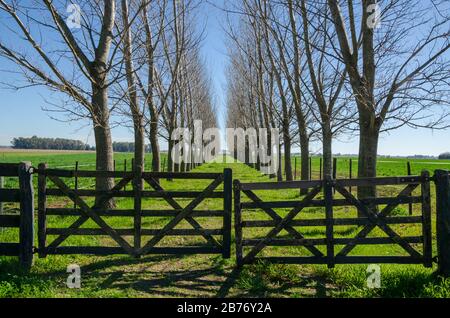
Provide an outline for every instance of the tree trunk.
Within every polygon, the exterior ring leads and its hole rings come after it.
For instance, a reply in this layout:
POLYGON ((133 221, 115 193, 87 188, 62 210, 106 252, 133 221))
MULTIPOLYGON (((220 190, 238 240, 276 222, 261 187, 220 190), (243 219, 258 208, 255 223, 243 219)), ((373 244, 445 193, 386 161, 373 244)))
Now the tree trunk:
MULTIPOLYGON (((108 93, 107 88, 97 86, 93 84, 92 91, 93 89, 92 102, 95 107, 94 131, 96 146, 96 171, 113 171, 114 167, 113 160, 113 151, 111 133, 109 122, 108 93)), ((96 178, 96 191, 110 191, 114 186, 114 178, 96 178)), ((100 205, 99 198, 101 196, 96 196, 96 205, 100 208, 113 208, 115 205, 112 199, 104 204, 100 205)))
MULTIPOLYGON (((358 178, 369 178, 376 177, 377 157, 377 153, 379 134, 379 130, 376 128, 361 126, 360 135, 359 153, 358 164, 358 178)), ((358 187, 358 197, 361 199, 368 197, 376 197, 376 187, 358 187)))
POLYGON ((151 117, 150 130, 150 142, 152 154, 152 171, 155 172, 159 172, 160 170, 160 152, 158 138, 158 120, 155 115, 151 117))
POLYGON ((141 117, 138 118, 134 124, 134 136, 135 145, 134 158, 134 165, 133 169, 136 170, 144 171, 145 146, 145 137, 144 132, 143 121, 141 117))
MULTIPOLYGON (((301 162, 301 180, 309 180, 310 178, 309 165, 309 139, 306 133, 300 130, 300 140, 301 162)), ((300 194, 304 195, 308 193, 308 189, 301 189, 300 194)))
MULTIPOLYGON (((284 134, 285 138, 284 139, 284 156, 285 160, 284 164, 286 177, 286 181, 291 181, 293 180, 293 176, 291 158, 291 143, 290 136, 286 137, 286 132, 284 134)), ((288 132, 287 132, 288 135, 290 133, 288 132)))
MULTIPOLYGON (((278 145, 278 162, 277 177, 277 181, 279 182, 283 181, 282 166, 282 156, 281 149, 281 145, 282 144, 278 145)), ((285 159, 286 161, 286 158, 285 159)))
POLYGON ((332 177, 333 171, 332 165, 333 165, 332 143, 332 135, 331 130, 328 124, 324 122, 322 130, 323 138, 322 142, 323 152, 323 176, 327 176, 332 177))

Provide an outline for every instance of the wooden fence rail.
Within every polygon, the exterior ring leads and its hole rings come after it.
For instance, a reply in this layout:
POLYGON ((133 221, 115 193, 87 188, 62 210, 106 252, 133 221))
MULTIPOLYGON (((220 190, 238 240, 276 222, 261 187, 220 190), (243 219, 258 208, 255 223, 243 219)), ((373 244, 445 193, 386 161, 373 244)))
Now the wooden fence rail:
POLYGON ((329 178, 325 180, 257 183, 242 183, 235 179, 234 184, 235 228, 236 238, 236 254, 238 266, 251 263, 258 259, 262 259, 278 263, 327 264, 330 268, 337 264, 364 263, 401 263, 422 264, 428 268, 432 265, 431 207, 430 200, 430 180, 429 173, 425 171, 419 176, 392 177, 360 179, 336 180, 329 178), (367 185, 395 185, 404 187, 397 196, 371 198, 360 200, 354 197, 347 188, 367 185), (309 193, 297 201, 264 201, 253 191, 299 189, 310 189, 309 193), (349 255, 357 245, 372 245, 385 244, 394 244, 400 246, 404 251, 403 255, 394 256, 372 255, 349 255), (303 246, 312 256, 298 255, 288 256, 288 252, 279 257, 257 257, 268 246, 289 247, 303 246), (413 216, 390 216, 399 204, 421 204, 421 215, 413 216), (391 226, 397 224, 421 224, 421 236, 411 236, 401 237, 391 226), (336 225, 358 225, 357 234, 352 238, 336 237, 336 225), (365 217, 335 217, 334 208, 339 206, 354 207, 365 217), (307 218, 299 219, 300 212, 312 207, 320 207, 324 209, 324 218, 316 219, 307 218), (322 227, 324 238, 308 238, 297 228, 322 227), (245 228, 272 228, 266 235, 247 239, 244 234, 245 228), (263 211, 271 220, 255 220, 255 210, 263 211), (387 237, 373 237, 368 235, 376 228, 380 229, 387 237), (290 212, 276 212, 280 209, 290 209, 290 212), (282 231, 288 232, 288 236, 279 236, 282 231), (415 189, 421 190, 417 195, 412 194, 415 189), (385 205, 381 211, 376 210, 380 205, 385 205), (335 199, 334 191, 341 196, 335 199), (247 197, 247 201, 242 200, 242 194, 247 197), (421 251, 417 250, 417 245, 422 245, 421 251))
POLYGON ((18 164, 10 164, 0 163, 0 176, 9 177, 18 177, 19 181, 19 188, 15 189, 0 189, 0 202, 20 203, 20 214, 4 214, 0 215, 0 227, 9 228, 19 228, 19 237, 17 243, 0 243, 0 255, 11 256, 18 256, 20 263, 25 269, 29 270, 33 263, 34 226, 34 205, 33 200, 34 198, 33 189, 31 167, 30 163, 25 162, 18 164))

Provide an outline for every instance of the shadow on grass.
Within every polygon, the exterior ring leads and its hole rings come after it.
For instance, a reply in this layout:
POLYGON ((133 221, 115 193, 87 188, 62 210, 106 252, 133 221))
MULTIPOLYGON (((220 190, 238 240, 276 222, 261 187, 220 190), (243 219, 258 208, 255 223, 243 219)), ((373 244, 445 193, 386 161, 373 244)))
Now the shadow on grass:
MULTIPOLYGON (((397 298, 402 297, 450 297, 450 279, 446 280, 424 268, 407 266, 398 268, 388 267, 383 272, 381 289, 372 290, 366 288, 365 268, 356 266, 344 266, 331 270, 306 266, 271 264, 263 262, 236 268, 231 260, 222 260, 220 256, 213 258, 205 258, 204 262, 195 262, 192 257, 172 256, 148 256, 140 259, 129 257, 103 258, 82 266, 83 290, 81 295, 91 297, 114 295, 121 297, 135 296, 156 297, 281 297, 375 297, 397 298)), ((21 271, 16 259, 6 261, 0 258, 0 297, 54 297, 67 291, 64 285, 67 275, 64 270, 41 271, 42 269, 28 273, 21 271)))

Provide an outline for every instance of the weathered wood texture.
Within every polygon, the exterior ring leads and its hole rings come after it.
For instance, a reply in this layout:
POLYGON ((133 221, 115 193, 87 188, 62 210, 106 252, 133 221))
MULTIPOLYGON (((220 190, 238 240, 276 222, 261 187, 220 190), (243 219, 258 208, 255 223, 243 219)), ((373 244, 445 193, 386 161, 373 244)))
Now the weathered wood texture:
MULTIPOLYGON (((425 171, 419 176, 335 180, 330 176, 326 180, 261 183, 242 183, 235 181, 234 195, 235 205, 236 251, 238 266, 262 259, 278 263, 324 264, 331 268, 336 264, 355 263, 377 263, 422 264, 427 267, 432 266, 430 183, 429 173, 425 171), (349 188, 363 185, 390 185, 405 186, 396 196, 358 199, 350 193, 349 188), (252 191, 295 189, 311 189, 307 195, 297 200, 264 202, 252 191), (400 246, 406 253, 397 256, 363 255, 348 255, 357 245, 373 245, 394 244, 400 246), (277 246, 282 247, 303 246, 311 252, 311 256, 298 255, 288 256, 288 251, 281 257, 262 257, 261 251, 268 246, 277 246), (422 228, 422 236, 400 237, 391 225, 421 224, 422 228), (421 204, 422 216, 391 216, 392 212, 401 204, 421 204), (337 238, 335 226, 358 225, 357 234, 352 238, 337 238), (299 218, 300 212, 308 207, 324 208, 324 219, 299 218), (354 207, 363 217, 334 217, 333 208, 338 207, 354 207), (307 238, 299 232, 299 227, 323 227, 324 238, 307 238), (265 228, 273 228, 264 237, 243 238, 243 228, 265 228), (271 220, 256 220, 245 216, 253 213, 256 208, 268 214, 271 220), (387 237, 367 237, 376 228, 382 230, 387 237), (284 218, 276 212, 275 208, 292 209, 289 213, 283 212, 284 218), (277 237, 281 230, 287 231, 289 236, 277 237), (420 195, 412 195, 415 189, 420 189, 420 195), (244 203, 241 197, 242 192, 248 199, 244 203), (384 206, 379 213, 375 206, 384 206), (418 245, 422 245, 421 253, 416 249, 418 245), (321 192, 323 199, 316 198, 321 192), (342 197, 335 199, 335 193, 342 197), (335 253, 336 248, 340 249, 335 253)), ((445 221, 450 223, 450 207, 447 206, 449 220, 445 221)), ((450 202, 450 191, 446 201, 450 202)))
POLYGON ((0 243, 0 255, 14 256, 18 256, 21 265, 24 269, 29 270, 33 263, 34 231, 34 197, 32 179, 31 163, 27 162, 17 164, 0 164, 0 176, 18 177, 19 181, 19 189, 0 189, 0 201, 5 202, 15 202, 20 204, 20 215, 0 215, 0 227, 19 228, 19 234, 18 243, 0 243))
POLYGON ((73 171, 49 169, 42 163, 37 171, 39 175, 39 213, 38 228, 39 246, 38 251, 41 258, 51 254, 96 254, 100 255, 121 254, 129 254, 136 257, 149 254, 190 254, 201 253, 222 254, 224 258, 230 258, 232 202, 232 175, 230 169, 225 169, 224 173, 179 173, 143 172, 139 166, 130 171, 73 171), (86 189, 70 189, 64 178, 96 178, 105 176, 116 178, 116 185, 109 191, 98 191, 86 189), (166 191, 159 182, 163 179, 185 179, 212 180, 211 184, 201 191, 166 191), (100 235, 109 236, 118 246, 63 246, 67 239, 75 235, 95 236, 100 235), (103 202, 113 198, 133 198, 133 209, 125 210, 118 209, 106 210, 98 208, 101 204, 92 207, 87 204, 86 197, 100 196, 103 202), (158 246, 161 241, 168 236, 202 236, 207 243, 197 246, 158 246), (68 228, 47 228, 47 218, 56 215, 66 217, 79 216, 68 228), (48 196, 68 197, 74 204, 74 208, 48 207, 47 200, 48 196), (170 219, 166 225, 158 229, 143 229, 143 218, 169 217, 170 219), (107 224, 108 217, 132 217, 132 227, 116 229, 107 224), (145 200, 154 198, 163 199, 170 207, 163 210, 142 209, 145 200), (222 228, 205 229, 195 218, 222 218, 222 228), (223 210, 205 210, 199 206, 207 199, 220 199, 223 203, 223 210), (86 228, 81 226, 92 219, 98 228, 86 228), (177 203, 176 198, 193 199, 188 205, 177 203), (182 221, 186 221, 191 228, 176 228, 182 221), (126 186, 132 182, 132 190, 125 191, 126 186), (56 186, 48 187, 47 180, 56 186), (144 182, 152 189, 145 189, 144 182), (216 189, 223 184, 223 191, 216 189), (55 237, 48 243, 49 236, 55 237), (221 236, 222 240, 216 238, 221 236))
POLYGON ((438 272, 443 276, 450 277, 450 171, 437 170, 434 177, 436 185, 436 210, 437 208, 436 219, 437 223, 436 227, 438 262, 438 272))

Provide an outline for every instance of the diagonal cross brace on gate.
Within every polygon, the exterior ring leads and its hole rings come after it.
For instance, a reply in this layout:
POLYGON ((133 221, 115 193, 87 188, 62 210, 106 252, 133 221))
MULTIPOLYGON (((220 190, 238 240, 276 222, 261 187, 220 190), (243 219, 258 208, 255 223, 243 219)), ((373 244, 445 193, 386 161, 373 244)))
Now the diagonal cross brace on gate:
MULTIPOLYGON (((64 234, 62 234, 55 239, 46 249, 47 250, 56 248, 60 245, 71 235, 85 223, 89 220, 90 217, 89 214, 85 214, 80 217, 72 224, 68 227, 68 231, 64 234)), ((131 177, 125 177, 111 189, 111 193, 103 195, 100 199, 98 205, 93 206, 90 210, 95 211, 99 205, 101 205, 109 200, 114 197, 114 192, 119 191, 125 187, 132 179, 131 177)), ((64 189, 57 185, 63 183, 59 178, 50 176, 49 179, 52 181, 63 191, 71 198, 74 203, 78 204, 78 201, 83 201, 77 194, 76 196, 76 191, 69 190, 67 186, 63 186, 64 189), (72 192, 71 195, 67 193, 72 192)), ((84 200, 80 206, 85 212, 88 207, 84 200)), ((124 249, 129 253, 131 250, 124 249)), ((127 244, 130 248, 129 244, 127 244)))
POLYGON ((398 205, 401 201, 402 197, 408 196, 419 186, 415 184, 408 185, 396 198, 395 201, 388 205, 379 213, 373 212, 370 208, 363 204, 337 182, 334 182, 335 189, 341 194, 360 211, 369 218, 371 222, 367 225, 356 235, 354 239, 345 246, 336 256, 345 256, 364 238, 376 227, 378 227, 384 232, 396 243, 409 253, 412 257, 420 257, 421 255, 394 231, 386 223, 385 219, 398 205))
POLYGON ((285 218, 279 220, 278 225, 269 232, 265 238, 261 241, 243 258, 242 263, 248 263, 252 262, 257 254, 265 247, 268 242, 272 239, 286 227, 288 223, 294 219, 302 210, 305 207, 312 201, 322 188, 321 186, 318 186, 305 196, 305 198, 294 208, 287 214, 285 218))
MULTIPOLYGON (((165 194, 164 189, 160 185, 154 178, 150 177, 144 177, 144 179, 152 188, 161 193, 165 201, 175 209, 183 211, 183 208, 172 198, 165 194)), ((219 248, 222 246, 217 242, 212 235, 206 234, 201 233, 202 228, 200 224, 191 216, 187 215, 185 218, 187 222, 191 224, 192 227, 196 230, 198 234, 202 236, 211 244, 219 248)), ((195 208, 195 207, 191 209, 193 210, 195 208)))
MULTIPOLYGON (((49 176, 49 179, 64 193, 75 203, 79 206, 87 219, 91 219, 107 234, 121 247, 130 255, 135 255, 135 252, 132 246, 125 240, 112 228, 100 217, 94 209, 89 207, 87 203, 78 196, 75 192, 75 190, 71 190, 60 178, 53 176, 49 176)), ((124 186, 131 180, 122 179, 124 186)), ((81 221, 77 223, 85 223, 81 221)))
MULTIPOLYGON (((138 251, 138 254, 143 255, 147 254, 152 248, 166 236, 169 231, 173 229, 184 219, 190 216, 193 210, 210 194, 223 182, 223 177, 224 176, 220 175, 196 198, 190 203, 175 217, 162 229, 154 236, 149 240, 145 246, 138 251)), ((218 243, 214 241, 214 245, 218 243)))

